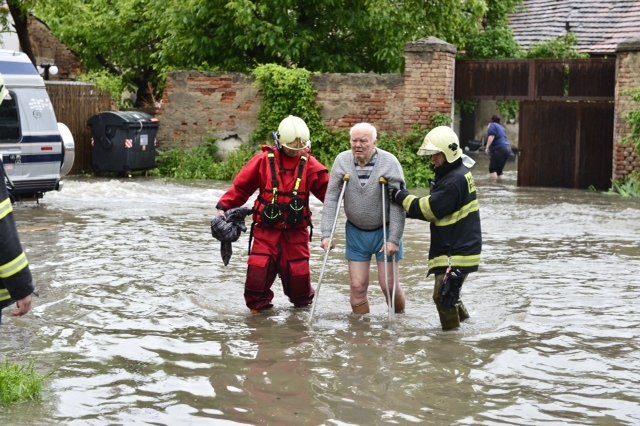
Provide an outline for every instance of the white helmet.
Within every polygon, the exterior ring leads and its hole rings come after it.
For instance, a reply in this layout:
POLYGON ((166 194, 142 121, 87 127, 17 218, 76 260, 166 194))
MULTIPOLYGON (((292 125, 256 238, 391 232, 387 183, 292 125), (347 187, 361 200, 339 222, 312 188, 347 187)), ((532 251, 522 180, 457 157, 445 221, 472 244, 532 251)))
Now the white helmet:
POLYGON ((300 150, 310 146, 310 132, 305 122, 301 118, 290 115, 281 121, 278 128, 278 140, 280 144, 294 151, 300 150))
POLYGON ((463 155, 459 142, 458 136, 456 134, 449 126, 438 126, 427 133, 422 144, 418 150, 417 154, 423 156, 429 156, 441 152, 444 154, 448 163, 452 163, 463 155))

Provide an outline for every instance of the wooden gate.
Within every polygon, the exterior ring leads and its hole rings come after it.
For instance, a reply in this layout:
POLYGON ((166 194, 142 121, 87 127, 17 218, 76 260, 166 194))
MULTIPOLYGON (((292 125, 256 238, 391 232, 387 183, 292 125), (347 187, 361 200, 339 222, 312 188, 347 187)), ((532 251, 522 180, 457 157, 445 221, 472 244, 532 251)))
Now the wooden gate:
POLYGON ((529 186, 581 188, 594 188, 602 191, 610 188, 612 171, 614 107, 612 103, 562 102, 548 102, 522 101, 520 105, 520 117, 518 169, 518 186, 529 186))
POLYGON ((455 86, 455 100, 520 100, 519 131, 518 186, 532 186, 609 189, 612 175, 615 69, 615 59, 585 59, 581 60, 490 60, 456 61, 455 86))

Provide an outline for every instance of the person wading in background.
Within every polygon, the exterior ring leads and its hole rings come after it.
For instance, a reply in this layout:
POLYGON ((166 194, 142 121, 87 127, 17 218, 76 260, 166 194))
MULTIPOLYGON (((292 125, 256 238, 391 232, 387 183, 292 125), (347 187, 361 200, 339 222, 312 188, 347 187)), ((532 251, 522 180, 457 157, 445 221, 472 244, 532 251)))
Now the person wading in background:
POLYGON ((490 155, 489 173, 492 180, 496 181, 502 176, 505 165, 507 161, 513 153, 512 149, 507 137, 505 128, 500 123, 500 117, 496 115, 493 115, 489 124, 487 132, 488 137, 485 152, 490 155))

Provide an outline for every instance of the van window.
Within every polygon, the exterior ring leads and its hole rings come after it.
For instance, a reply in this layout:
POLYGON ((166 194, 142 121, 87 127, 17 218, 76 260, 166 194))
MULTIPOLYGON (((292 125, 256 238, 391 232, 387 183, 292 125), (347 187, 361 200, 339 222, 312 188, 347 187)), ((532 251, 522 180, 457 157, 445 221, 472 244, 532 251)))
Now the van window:
POLYGON ((14 143, 20 141, 21 135, 19 116, 14 94, 10 92, 0 105, 0 143, 14 143))

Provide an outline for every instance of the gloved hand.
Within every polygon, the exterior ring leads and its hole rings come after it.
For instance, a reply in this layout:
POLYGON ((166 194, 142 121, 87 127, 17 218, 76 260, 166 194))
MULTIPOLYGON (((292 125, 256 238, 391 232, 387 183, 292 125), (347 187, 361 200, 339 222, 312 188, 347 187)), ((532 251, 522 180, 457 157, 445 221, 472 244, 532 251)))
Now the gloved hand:
POLYGON ((451 308, 455 307, 459 300, 460 296, 460 291, 465 278, 464 274, 458 269, 449 267, 446 271, 440 290, 440 304, 446 308, 451 308))
POLYGON ((410 194, 409 193, 406 189, 402 189, 396 188, 390 186, 388 189, 389 196, 392 202, 401 205, 406 197, 410 194))

